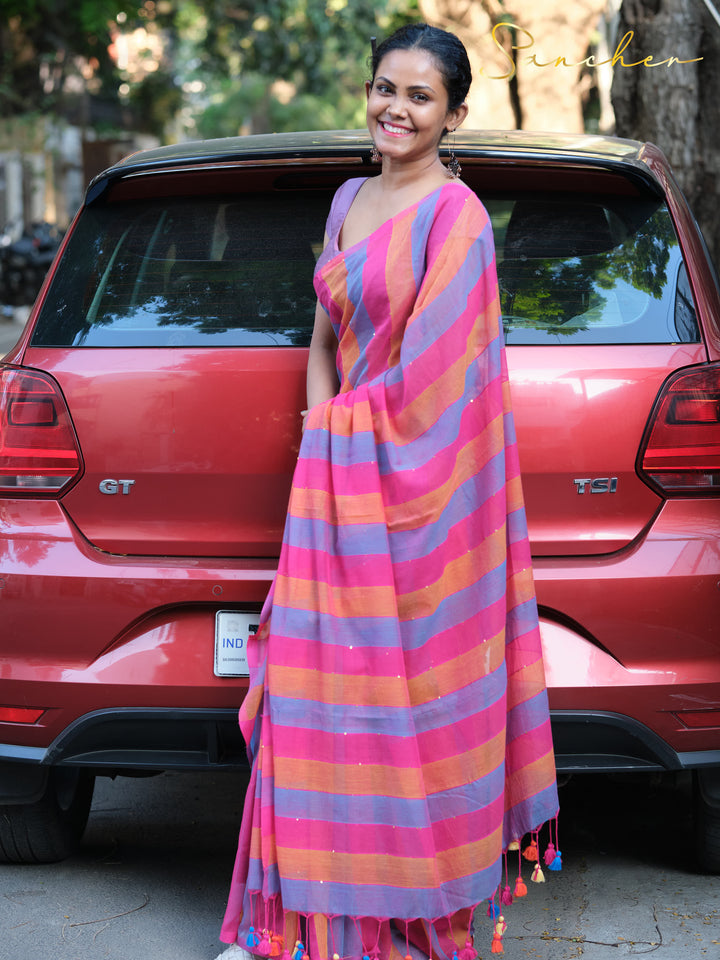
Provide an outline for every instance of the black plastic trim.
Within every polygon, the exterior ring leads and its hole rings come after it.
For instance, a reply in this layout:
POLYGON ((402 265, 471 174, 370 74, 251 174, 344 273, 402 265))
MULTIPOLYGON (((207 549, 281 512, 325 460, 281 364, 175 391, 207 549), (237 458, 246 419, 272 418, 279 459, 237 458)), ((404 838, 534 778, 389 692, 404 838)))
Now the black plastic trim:
POLYGON ((245 745, 239 729, 237 709, 202 709, 122 708, 89 713, 72 723, 49 747, 43 763, 99 768, 161 770, 171 769, 200 770, 208 768, 227 769, 248 766, 245 745))
MULTIPOLYGON (((679 754, 645 725, 634 719, 623 715, 606 712, 556 711, 551 714, 551 719, 557 769, 562 773, 641 771, 670 771, 693 768, 692 754, 679 754)), ((708 756, 698 766, 713 765, 712 759, 708 756)), ((715 755, 714 764, 720 765, 720 750, 715 755)))
MULTIPOLYGON (((56 765, 84 767, 98 772, 224 769, 235 769, 248 766, 245 745, 238 726, 236 709, 117 708, 93 712, 77 719, 45 750, 0 744, 0 802, 18 802, 37 791, 41 779, 28 771, 56 765), (13 778, 13 785, 2 782, 13 778)), ((623 715, 596 711, 553 711, 551 717, 558 773, 705 770, 720 766, 720 750, 678 753, 642 723, 623 715)))

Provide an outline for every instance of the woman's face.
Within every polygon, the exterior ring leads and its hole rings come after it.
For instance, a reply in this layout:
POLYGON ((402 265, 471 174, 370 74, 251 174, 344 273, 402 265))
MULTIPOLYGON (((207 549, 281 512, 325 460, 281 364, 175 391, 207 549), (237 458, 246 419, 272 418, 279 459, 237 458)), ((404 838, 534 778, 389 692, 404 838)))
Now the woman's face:
POLYGON ((432 55, 422 49, 392 50, 384 56, 378 65, 373 83, 367 83, 367 126, 376 146, 385 157, 407 161, 437 154, 438 145, 445 130, 456 128, 468 111, 464 104, 455 110, 448 110, 448 95, 443 78, 432 55))

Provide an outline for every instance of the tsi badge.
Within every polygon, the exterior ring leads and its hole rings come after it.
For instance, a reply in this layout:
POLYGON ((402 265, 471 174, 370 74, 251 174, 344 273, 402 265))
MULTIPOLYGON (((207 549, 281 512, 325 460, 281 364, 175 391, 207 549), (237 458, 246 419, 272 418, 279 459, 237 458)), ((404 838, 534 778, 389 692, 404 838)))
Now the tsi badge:
POLYGON ((600 478, 592 479, 588 478, 586 479, 574 479, 573 482, 576 485, 577 493, 583 495, 588 489, 591 494, 612 493, 617 492, 618 478, 600 478))
POLYGON ((99 485, 99 491, 104 494, 109 495, 114 495, 120 493, 124 495, 128 495, 132 486, 135 484, 135 480, 129 479, 103 479, 99 485))

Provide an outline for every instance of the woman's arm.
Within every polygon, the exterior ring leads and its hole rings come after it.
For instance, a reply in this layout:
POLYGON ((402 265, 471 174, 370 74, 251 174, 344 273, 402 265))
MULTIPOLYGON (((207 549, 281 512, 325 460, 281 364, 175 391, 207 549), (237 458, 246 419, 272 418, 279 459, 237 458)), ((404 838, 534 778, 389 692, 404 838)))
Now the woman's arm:
MULTIPOLYGON (((338 344, 328 314, 318 301, 309 353, 307 371, 307 403, 308 409, 335 396, 339 387, 336 364, 338 344)), ((307 411, 303 411, 304 418, 307 411)))

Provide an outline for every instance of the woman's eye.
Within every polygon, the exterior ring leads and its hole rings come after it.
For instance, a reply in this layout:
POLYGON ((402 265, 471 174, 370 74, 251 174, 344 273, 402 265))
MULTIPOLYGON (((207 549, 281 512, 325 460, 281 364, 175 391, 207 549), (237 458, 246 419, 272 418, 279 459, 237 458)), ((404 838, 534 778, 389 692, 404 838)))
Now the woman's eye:
POLYGON ((425 102, 429 99, 426 95, 422 94, 416 94, 413 99, 420 102, 425 102))
POLYGON ((392 92, 390 87, 389 87, 385 84, 379 84, 377 88, 379 92, 384 93, 390 93, 392 92))

